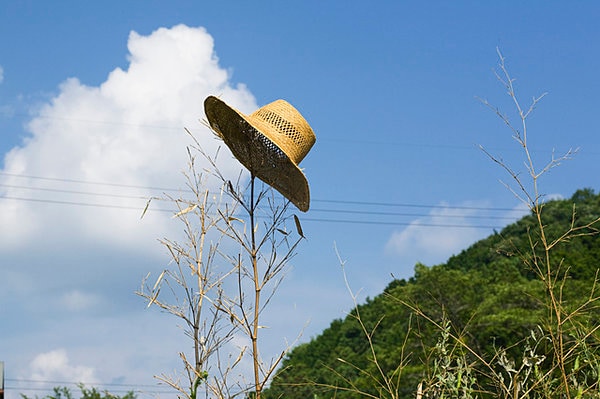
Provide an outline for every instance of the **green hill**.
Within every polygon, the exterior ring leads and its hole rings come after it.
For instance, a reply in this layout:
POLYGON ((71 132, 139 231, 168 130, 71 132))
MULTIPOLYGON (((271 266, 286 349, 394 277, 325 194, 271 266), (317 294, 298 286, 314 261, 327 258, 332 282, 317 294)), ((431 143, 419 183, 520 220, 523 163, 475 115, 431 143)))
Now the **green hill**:
MULTIPOLYGON (((442 264, 430 267, 417 263, 412 279, 392 281, 383 293, 360 305, 344 319, 334 320, 322 334, 295 348, 289 353, 265 394, 265 398, 356 398, 359 390, 373 397, 394 397, 387 393, 390 381, 394 381, 395 397, 414 397, 420 382, 429 380, 431 384, 441 384, 442 376, 457 385, 456 375, 463 374, 462 390, 467 383, 465 372, 480 391, 502 390, 495 385, 507 384, 512 371, 498 372, 495 378, 489 367, 503 367, 508 370, 501 354, 536 371, 539 365, 529 365, 532 359, 540 359, 539 368, 547 364, 549 377, 567 362, 552 363, 553 339, 536 338, 531 331, 553 331, 554 314, 548 288, 535 270, 542 272, 544 255, 541 233, 534 213, 478 242, 442 264)), ((592 229, 572 231, 574 237, 559 242, 552 249, 550 260, 552 277, 556 283, 555 299, 560 294, 561 313, 574 315, 559 322, 564 327, 567 321, 578 328, 557 335, 569 342, 573 341, 581 328, 585 345, 574 345, 592 352, 587 361, 598 360, 598 327, 600 320, 597 302, 590 293, 600 266, 600 237, 592 229)), ((600 196, 588 189, 578 191, 568 200, 548 201, 542 211, 543 232, 548 243, 560 238, 570 227, 584 225, 600 217, 600 196)), ((576 372, 583 367, 573 361, 569 366, 576 372)), ((594 378, 594 365, 590 374, 580 378, 594 378)), ((541 389, 539 383, 531 389, 541 389)), ((598 389, 597 381, 591 385, 598 389)), ((599 361, 596 378, 600 372, 599 361)))

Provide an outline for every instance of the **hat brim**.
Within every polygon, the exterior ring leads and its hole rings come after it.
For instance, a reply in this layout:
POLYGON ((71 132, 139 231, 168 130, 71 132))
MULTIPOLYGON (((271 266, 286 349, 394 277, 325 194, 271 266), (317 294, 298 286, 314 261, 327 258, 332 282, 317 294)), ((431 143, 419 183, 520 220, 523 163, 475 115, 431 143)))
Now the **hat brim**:
POLYGON ((308 211, 310 202, 309 186, 305 176, 299 167, 271 140, 248 120, 245 116, 214 96, 209 96, 204 103, 206 115, 213 130, 220 136, 236 158, 255 176, 275 189, 294 204, 298 209, 304 212, 308 211))

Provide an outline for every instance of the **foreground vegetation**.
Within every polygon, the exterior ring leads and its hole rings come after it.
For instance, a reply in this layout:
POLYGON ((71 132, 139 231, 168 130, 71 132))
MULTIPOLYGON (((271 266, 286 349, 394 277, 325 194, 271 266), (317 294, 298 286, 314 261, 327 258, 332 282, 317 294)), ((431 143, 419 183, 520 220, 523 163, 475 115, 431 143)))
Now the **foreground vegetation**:
POLYGON ((600 268, 600 197, 591 189, 578 190, 569 200, 546 201, 539 187, 540 177, 574 155, 571 150, 541 166, 532 158, 528 142, 527 119, 545 94, 535 97, 528 108, 522 108, 516 95, 512 79, 506 68, 502 54, 498 52, 500 63, 497 77, 514 103, 516 112, 511 118, 484 100, 483 104, 490 108, 510 130, 523 155, 525 174, 482 148, 485 153, 508 174, 510 181, 504 185, 531 210, 529 215, 472 246, 443 264, 430 267, 417 263, 412 279, 394 281, 378 296, 358 306, 352 293, 356 306, 344 320, 335 320, 319 337, 297 347, 286 356, 264 397, 271 398, 391 398, 596 398, 600 397, 600 298, 597 287, 600 268))
MULTIPOLYGON (((548 373, 552 374, 553 343, 546 333, 556 323, 548 307, 546 286, 523 258, 530 248, 530 237, 537 237, 535 218, 532 214, 479 242, 440 265, 430 267, 420 264, 416 265, 414 277, 408 280, 394 280, 383 293, 359 306, 343 320, 337 319, 319 336, 291 351, 267 393, 269 398, 285 397, 302 398, 323 397, 359 397, 365 394, 381 397, 385 382, 381 375, 397 379, 397 397, 414 397, 419 383, 426 381, 429 386, 442 383, 458 388, 470 386, 473 396, 496 392, 494 377, 518 373, 548 373)), ((598 348, 600 337, 596 326, 600 323, 600 311, 594 290, 600 261, 600 235, 582 235, 560 243, 552 255, 551 263, 561 266, 552 274, 558 283, 556 290, 562 297, 562 312, 570 316, 561 338, 577 346, 568 356, 565 366, 572 375, 573 388, 581 381, 597 389, 600 367, 598 348)), ((568 200, 557 200, 544 204, 544 227, 548 236, 555 237, 570 228, 574 204, 577 211, 574 221, 579 225, 586 225, 600 216, 600 196, 588 189, 578 191, 568 200)))
MULTIPOLYGON (((81 399, 136 399, 137 395, 132 391, 127 392, 124 396, 115 395, 107 391, 99 391, 96 387, 88 388, 81 384, 77 384, 81 394, 77 397, 81 399)), ((76 397, 72 390, 68 387, 64 386, 53 387, 53 392, 43 397, 42 399, 72 399, 76 397)), ((21 394, 22 399, 31 399, 28 395, 21 394)), ((36 394, 35 399, 39 399, 36 394)))

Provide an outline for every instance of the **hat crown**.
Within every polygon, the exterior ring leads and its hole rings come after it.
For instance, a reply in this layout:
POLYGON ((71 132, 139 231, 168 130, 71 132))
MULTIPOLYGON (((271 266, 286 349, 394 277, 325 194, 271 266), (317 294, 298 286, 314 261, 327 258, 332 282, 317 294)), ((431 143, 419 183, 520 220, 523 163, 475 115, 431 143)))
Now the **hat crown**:
POLYGON ((306 212, 310 205, 310 191, 306 177, 298 165, 308 153, 316 140, 315 134, 308 123, 294 107, 284 100, 278 100, 266 105, 249 115, 245 115, 231 107, 215 96, 210 96, 205 99, 204 105, 208 122, 215 133, 220 136, 236 158, 255 176, 278 191, 301 211, 306 212))
POLYGON ((283 151, 296 165, 300 163, 309 152, 316 140, 315 134, 309 124, 295 108, 285 100, 279 99, 260 108, 247 117, 259 130, 283 151))

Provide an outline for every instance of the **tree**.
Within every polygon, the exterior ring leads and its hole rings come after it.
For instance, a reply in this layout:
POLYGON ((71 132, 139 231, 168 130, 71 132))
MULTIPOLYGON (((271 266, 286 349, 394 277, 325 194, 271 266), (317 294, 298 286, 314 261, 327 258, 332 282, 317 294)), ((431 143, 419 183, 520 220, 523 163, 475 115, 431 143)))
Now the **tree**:
MULTIPOLYGON (((122 396, 112 394, 107 391, 99 392, 96 387, 87 388, 82 384, 78 384, 81 394, 80 399, 136 399, 136 395, 133 390, 128 392, 122 396)), ((74 397, 70 388, 63 386, 53 387, 53 393, 45 396, 41 399, 73 399, 74 397)), ((22 399, 33 399, 26 395, 21 394, 22 399)), ((39 399, 37 395, 36 395, 35 399, 39 399)))

